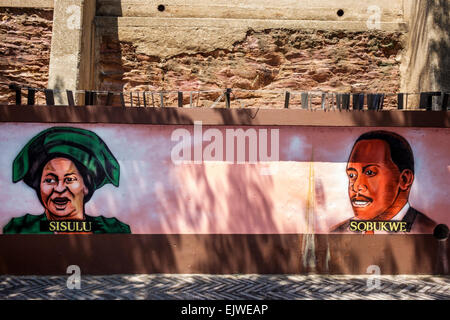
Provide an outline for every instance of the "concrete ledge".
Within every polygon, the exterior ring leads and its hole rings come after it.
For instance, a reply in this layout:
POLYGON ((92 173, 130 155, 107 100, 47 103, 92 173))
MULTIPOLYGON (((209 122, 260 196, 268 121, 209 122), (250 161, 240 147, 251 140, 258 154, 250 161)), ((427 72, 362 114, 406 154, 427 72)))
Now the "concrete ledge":
POLYGON ((382 22, 398 22, 403 21, 403 13, 402 0, 370 0, 362 2, 353 0, 327 0, 301 1, 281 0, 277 1, 257 0, 236 1, 222 0, 207 1, 203 0, 167 0, 163 1, 133 0, 97 0, 97 15, 110 16, 150 17, 171 18, 206 18, 263 19, 344 21, 354 20, 367 22, 371 14, 368 8, 374 5, 380 10, 382 22), (343 15, 338 17, 337 10, 343 10, 343 15), (158 10, 158 5, 164 5, 164 10, 158 10))
POLYGON ((14 106, 0 105, 0 122, 33 122, 56 123, 111 123, 177 125, 190 125, 197 121, 202 121, 204 125, 253 125, 276 126, 311 126, 350 127, 425 127, 450 128, 450 112, 446 111, 329 111, 309 111, 298 109, 263 109, 253 108, 243 109, 177 108, 173 107, 159 108, 95 106, 80 107, 56 106, 14 106))
POLYGON ((383 274, 443 274, 442 263, 450 254, 448 243, 441 243, 430 235, 314 235, 315 247, 315 265, 313 269, 304 266, 302 260, 304 254, 302 246, 304 234, 161 234, 139 235, 0 235, 0 274, 23 275, 49 275, 66 274, 67 266, 77 264, 85 274, 99 275, 114 274, 187 273, 232 274, 303 274, 307 273, 328 274, 367 274, 367 268, 371 265, 379 266, 383 274))
MULTIPOLYGON (((226 19, 204 18, 171 18, 127 17, 102 17, 98 16, 95 18, 96 26, 102 29, 102 34, 107 34, 112 33, 117 34, 118 30, 128 28, 134 29, 141 28, 205 28, 203 27, 218 29, 228 28, 243 29, 252 28, 256 30, 260 30, 273 28, 298 29, 331 30, 370 31, 365 21, 332 21, 310 20, 287 20, 265 19, 226 19), (117 29, 111 28, 113 25, 117 29)), ((380 22, 380 31, 394 31, 407 32, 407 24, 403 22, 380 22)))

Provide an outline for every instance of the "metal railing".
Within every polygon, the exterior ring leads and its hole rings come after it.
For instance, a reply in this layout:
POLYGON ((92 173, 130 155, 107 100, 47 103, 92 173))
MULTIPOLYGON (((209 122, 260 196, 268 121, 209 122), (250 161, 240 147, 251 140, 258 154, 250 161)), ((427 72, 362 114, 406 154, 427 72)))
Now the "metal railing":
MULTIPOLYGON (((199 100, 201 94, 207 94, 211 103, 209 107, 214 109, 223 100, 225 108, 231 108, 233 100, 242 108, 246 107, 242 102, 257 97, 257 93, 264 95, 275 95, 275 101, 284 102, 284 108, 299 108, 307 110, 319 109, 326 110, 385 110, 385 103, 388 98, 392 109, 407 110, 415 109, 434 110, 449 110, 449 92, 388 93, 344 93, 313 91, 291 91, 261 90, 227 89, 186 91, 122 91, 66 90, 34 88, 29 86, 12 83, 6 85, 15 93, 15 105, 23 105, 22 100, 24 91, 26 98, 26 105, 36 105, 36 92, 43 92, 46 106, 54 106, 56 93, 61 98, 65 96, 68 106, 89 106, 102 105, 107 106, 118 105, 124 107, 164 107, 171 106, 186 107, 199 107, 199 100), (413 95, 419 96, 419 103, 411 109, 408 105, 408 98, 413 95), (167 97, 172 94, 172 98, 167 97), (298 97, 297 102, 294 97, 298 97)), ((205 107, 202 103, 200 107, 205 107)))

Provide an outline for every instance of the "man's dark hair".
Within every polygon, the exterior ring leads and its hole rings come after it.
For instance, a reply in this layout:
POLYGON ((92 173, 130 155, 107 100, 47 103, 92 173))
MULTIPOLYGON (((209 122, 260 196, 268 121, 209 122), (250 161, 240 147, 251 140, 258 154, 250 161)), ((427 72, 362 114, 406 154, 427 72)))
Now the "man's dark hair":
POLYGON ((356 140, 354 146, 358 142, 364 140, 373 140, 375 139, 385 141, 389 145, 391 157, 392 161, 396 164, 400 172, 406 169, 411 170, 414 174, 414 158, 412 150, 410 145, 407 140, 398 134, 393 132, 385 131, 374 131, 368 132, 363 134, 356 140))

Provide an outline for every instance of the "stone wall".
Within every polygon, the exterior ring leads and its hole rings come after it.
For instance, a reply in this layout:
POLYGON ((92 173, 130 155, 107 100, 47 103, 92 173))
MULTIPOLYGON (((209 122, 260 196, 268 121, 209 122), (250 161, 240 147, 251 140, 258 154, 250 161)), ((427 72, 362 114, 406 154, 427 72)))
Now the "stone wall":
MULTIPOLYGON (((274 29, 256 30, 249 29, 243 39, 226 48, 219 48, 209 51, 178 53, 172 56, 147 54, 138 49, 136 43, 121 41, 112 35, 103 35, 100 39, 98 64, 98 84, 97 89, 119 91, 124 90, 173 91, 216 90, 232 88, 235 107, 283 107, 285 90, 295 91, 356 92, 374 92, 395 93, 399 91, 401 54, 404 47, 405 37, 403 32, 395 31, 336 31, 274 29), (274 92, 255 92, 246 90, 270 90, 274 92)), ((218 91, 194 96, 194 105, 209 106, 221 95, 218 91)), ((168 105, 176 105, 176 92, 164 96, 168 105)), ((396 96, 392 95, 386 101, 385 107, 396 107, 396 96)), ((300 96, 292 95, 291 107, 300 107, 300 96)), ((190 104, 190 96, 185 94, 183 103, 190 104)), ((318 95, 312 102, 319 106, 320 100, 318 95)))
MULTIPOLYGON (((40 88, 47 88, 52 31, 53 11, 48 9, 4 8, 0 7, 0 103, 14 104, 15 100, 14 94, 8 89, 7 84, 12 83, 22 84, 40 88)), ((44 104, 45 101, 42 92, 36 94, 37 103, 44 104)))
MULTIPOLYGON (((139 0, 97 0, 96 16, 91 29, 96 31, 91 43, 95 46, 95 65, 86 72, 80 71, 86 78, 81 85, 75 86, 71 83, 60 87, 71 89, 172 91, 164 94, 165 105, 177 105, 177 91, 218 90, 194 95, 184 94, 183 105, 210 106, 221 94, 220 89, 233 88, 233 107, 284 107, 284 91, 291 90, 291 108, 300 107, 299 91, 349 92, 381 92, 393 94, 386 99, 385 107, 396 107, 396 91, 418 91, 405 81, 415 67, 405 59, 411 40, 407 23, 411 12, 405 10, 405 0, 385 0, 356 5, 354 0, 337 1, 325 0, 310 2, 296 2, 284 0, 276 5, 269 1, 248 0, 245 7, 235 1, 218 0, 213 3, 171 0, 164 2, 164 11, 157 10, 160 2, 139 0), (368 17, 367 6, 374 3, 380 6, 383 12, 380 30, 368 30, 366 24, 368 17), (343 9, 343 16, 336 16, 336 9, 343 9)), ((18 82, 42 88, 58 88, 58 75, 48 78, 53 15, 52 9, 0 8, 0 83, 18 82)), ((0 89, 0 102, 14 103, 14 96, 3 85, 0 89)), ((63 36, 54 48, 64 46, 68 40, 63 36)), ((313 99, 313 105, 320 106, 320 95, 313 99)), ((159 94, 155 94, 154 104, 159 105, 159 94)), ((88 41, 79 42, 85 47, 88 41)), ((115 103, 121 103, 116 95, 115 103)), ((216 106, 224 106, 223 100, 216 106)), ((89 28, 82 29, 90 34, 89 28)))

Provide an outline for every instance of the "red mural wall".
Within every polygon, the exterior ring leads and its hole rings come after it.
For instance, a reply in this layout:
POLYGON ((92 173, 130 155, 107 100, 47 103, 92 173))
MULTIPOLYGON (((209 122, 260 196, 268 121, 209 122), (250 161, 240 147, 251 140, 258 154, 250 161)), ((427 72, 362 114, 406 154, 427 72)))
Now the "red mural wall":
POLYGON ((35 107, 0 107, 0 164, 3 169, 0 173, 0 228, 0 274, 62 274, 73 260, 89 274, 132 273, 298 273, 312 272, 332 274, 365 273, 368 266, 378 265, 384 274, 413 274, 448 273, 449 240, 436 238, 436 227, 450 224, 448 212, 449 151, 449 120, 447 112, 313 112, 298 110, 201 110, 139 108, 92 107, 35 107))

